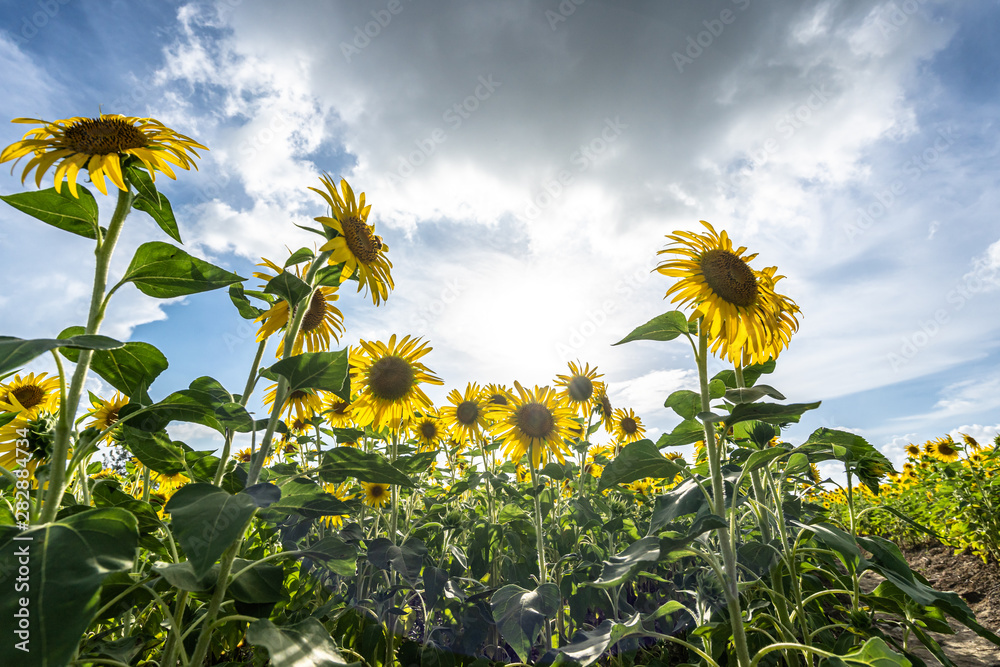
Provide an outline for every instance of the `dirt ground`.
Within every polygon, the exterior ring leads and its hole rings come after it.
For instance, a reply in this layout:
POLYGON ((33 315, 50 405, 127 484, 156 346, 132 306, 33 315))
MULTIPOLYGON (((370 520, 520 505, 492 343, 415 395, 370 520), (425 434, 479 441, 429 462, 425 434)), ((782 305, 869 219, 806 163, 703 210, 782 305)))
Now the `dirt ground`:
MULTIPOLYGON (((1000 635, 1000 566, 992 562, 985 565, 980 558, 964 554, 954 555, 952 549, 937 544, 902 549, 912 569, 921 573, 936 590, 952 591, 960 595, 970 607, 980 624, 1000 635)), ((956 631, 954 635, 931 633, 957 667, 1000 667, 1000 648, 977 635, 971 630, 949 618, 949 622, 956 631)), ((914 639, 917 648, 911 650, 929 665, 940 665, 939 661, 914 639)), ((864 590, 871 591, 883 579, 874 573, 866 572, 861 579, 864 590)), ((892 635, 901 640, 901 633, 892 635)))

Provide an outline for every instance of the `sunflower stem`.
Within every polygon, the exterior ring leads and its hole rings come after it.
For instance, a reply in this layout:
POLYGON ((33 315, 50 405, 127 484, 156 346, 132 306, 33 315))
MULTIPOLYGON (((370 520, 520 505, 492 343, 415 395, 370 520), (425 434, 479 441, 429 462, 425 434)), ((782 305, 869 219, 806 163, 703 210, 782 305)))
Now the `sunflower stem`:
MULTIPOLYGON (((539 445, 532 443, 529 448, 529 467, 532 481, 536 535, 536 546, 538 559, 539 573, 539 587, 547 583, 547 568, 544 551, 545 547, 540 497, 540 492, 538 474, 534 464, 535 459, 533 448, 539 445)), ((546 652, 551 648, 551 629, 550 620, 546 618, 544 624, 543 646, 546 652)))
MULTIPOLYGON (((239 404, 244 407, 246 406, 250 395, 256 383, 257 375, 262 357, 266 347, 267 342, 266 337, 259 345, 243 392, 240 398, 239 404)), ((232 436, 232 432, 227 428, 227 435, 222 452, 213 483, 216 486, 221 486, 222 478, 231 452, 232 436)))
MULTIPOLYGON (((727 579, 722 582, 726 595, 731 621, 733 641, 740 667, 749 667, 750 661, 739 596, 737 566, 733 541, 734 535, 727 526, 718 528, 720 545, 727 579)), ((721 468, 721 448, 724 443, 716 443, 714 423, 704 419, 704 431, 713 492, 714 510, 719 517, 726 519, 725 493, 721 468)), ((711 411, 708 375, 707 371, 708 351, 708 338, 703 317, 698 324, 698 352, 696 362, 698 367, 702 409, 706 413, 711 411)))
MULTIPOLYGON (((66 401, 60 405, 59 418, 55 430, 50 480, 40 519, 43 524, 54 520, 60 506, 68 472, 66 460, 70 447, 70 440, 75 416, 93 355, 93 350, 81 350, 75 367, 66 401)), ((130 188, 118 192, 116 207, 111 219, 106 236, 98 241, 95 249, 96 263, 91 302, 85 334, 97 334, 105 314, 104 296, 107 285, 111 258, 125 221, 133 203, 133 195, 130 188)))

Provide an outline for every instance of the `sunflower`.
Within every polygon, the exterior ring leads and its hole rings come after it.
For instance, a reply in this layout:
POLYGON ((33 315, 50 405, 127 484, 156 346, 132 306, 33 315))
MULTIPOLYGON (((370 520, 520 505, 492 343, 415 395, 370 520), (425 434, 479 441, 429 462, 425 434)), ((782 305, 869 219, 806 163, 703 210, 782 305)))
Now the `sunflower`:
MULTIPOLYGON (((290 419, 294 411, 296 419, 304 422, 323 411, 324 392, 312 393, 312 390, 293 390, 286 399, 282 409, 290 419)), ((268 386, 263 400, 268 407, 269 414, 276 399, 277 383, 268 386)))
POLYGON ((358 382, 362 392, 352 405, 356 422, 361 425, 373 425, 377 430, 386 424, 394 428, 404 421, 409 421, 417 411, 423 411, 432 407, 432 402, 420 387, 420 383, 443 384, 419 359, 432 350, 419 338, 403 337, 398 344, 394 333, 387 344, 381 342, 361 341, 361 348, 351 361, 358 375, 358 382))
POLYGON ((180 488, 191 481, 184 473, 178 473, 171 475, 154 472, 151 477, 151 481, 156 485, 156 490, 168 499, 180 488))
MULTIPOLYGON (((327 483, 322 486, 324 491, 332 495, 339 500, 344 501, 348 499, 346 488, 346 483, 337 484, 327 483)), ((320 517, 320 521, 328 527, 334 529, 339 530, 343 525, 343 518, 350 515, 325 515, 320 517)))
POLYGON ((446 431, 441 422, 440 416, 431 408, 424 411, 416 418, 409 423, 409 429, 412 436, 417 440, 420 451, 434 451, 438 446, 440 442, 446 435, 446 431))
POLYGON ((330 265, 344 264, 342 275, 344 279, 356 274, 359 283, 358 292, 367 287, 376 306, 387 298, 394 285, 390 273, 392 264, 385 255, 389 248, 367 223, 370 207, 365 205, 365 194, 361 193, 356 203, 354 192, 345 179, 340 182, 342 197, 331 177, 325 174, 320 179, 327 191, 311 188, 325 199, 331 208, 331 216, 322 216, 314 218, 337 234, 319 249, 324 252, 332 251, 329 261, 330 265))
POLYGON ((486 426, 486 403, 483 396, 483 392, 477 383, 469 383, 463 395, 456 389, 452 390, 447 397, 451 404, 440 408, 441 418, 447 422, 453 435, 459 440, 463 442, 472 437, 481 436, 486 426))
POLYGON ((613 421, 614 410, 607 394, 606 388, 602 386, 599 392, 595 392, 596 394, 594 401, 594 409, 606 431, 610 434, 613 430, 614 426, 613 421))
POLYGON ((930 442, 932 449, 929 453, 942 461, 951 462, 958 460, 960 451, 953 440, 949 437, 943 437, 930 442))
POLYGON ((382 483, 378 483, 360 482, 364 493, 363 502, 370 507, 381 507, 389 503, 391 498, 390 485, 382 483))
POLYGON ((493 420, 498 412, 502 412, 504 408, 513 400, 513 396, 508 388, 500 384, 490 383, 483 388, 483 399, 485 403, 485 410, 488 419, 493 420))
MULTIPOLYGON (((313 291, 292 348, 292 356, 303 353, 303 347, 309 352, 329 351, 331 338, 336 342, 344 331, 343 314, 333 303, 339 299, 336 287, 320 286, 313 291)), ((286 327, 289 321, 290 309, 288 302, 279 298, 269 309, 255 320, 262 323, 255 339, 259 342, 263 341, 274 333, 286 327)), ((268 266, 280 274, 284 270, 265 258, 261 266, 268 266)), ((284 345, 278 345, 275 356, 280 358, 284 351, 284 345)), ((295 275, 301 279, 301 270, 295 266, 295 275)), ((255 273, 257 277, 270 278, 267 274, 255 273)))
POLYGON ((56 416, 48 411, 42 411, 31 417, 20 415, 0 428, 0 465, 9 470, 19 466, 29 469, 33 475, 37 464, 48 459, 51 454, 56 421, 56 416))
MULTIPOLYGON (((117 390, 110 400, 102 399, 91 394, 90 400, 94 409, 87 414, 92 420, 84 425, 89 428, 95 428, 102 432, 114 426, 118 420, 119 411, 129 402, 129 398, 121 395, 117 390)), ((113 438, 113 432, 109 431, 104 440, 109 443, 113 438)))
MULTIPOLYGON (((248 447, 235 452, 234 459, 239 462, 244 463, 250 463, 254 454, 254 452, 248 447)), ((265 467, 271 464, 274 455, 269 455, 264 461, 262 465, 265 467)))
POLYGON ((93 183, 103 194, 107 195, 105 175, 121 190, 128 190, 123 177, 122 158, 133 156, 141 162, 154 180, 157 170, 175 180, 171 164, 186 170, 197 166, 192 158, 200 157, 195 149, 209 150, 192 139, 174 131, 152 118, 140 118, 101 113, 99 118, 76 117, 52 122, 37 119, 17 118, 11 122, 44 125, 26 133, 20 141, 6 147, 0 154, 0 163, 32 155, 22 174, 22 184, 31 170, 36 170, 36 186, 40 187, 45 172, 55 164, 54 187, 60 193, 64 178, 68 180, 71 194, 77 198, 76 178, 81 169, 87 170, 93 183))
POLYGON ((975 452, 980 452, 983 448, 977 440, 971 436, 963 433, 961 435, 965 443, 968 447, 970 451, 975 452))
POLYGON ((22 421, 29 421, 43 411, 54 412, 58 409, 60 397, 58 377, 45 378, 46 373, 42 373, 37 376, 30 372, 27 376, 15 375, 14 379, 0 385, 0 412, 16 413, 22 421))
POLYGON ((588 363, 584 367, 578 362, 569 362, 568 366, 570 370, 570 375, 557 375, 556 386, 564 388, 564 395, 572 407, 577 410, 580 415, 587 417, 594 408, 599 396, 606 393, 604 383, 596 380, 603 375, 597 373, 597 368, 591 369, 588 363))
POLYGON ((644 478, 625 485, 634 493, 644 497, 647 497, 655 491, 652 481, 648 478, 644 478))
POLYGON ((323 409, 322 413, 332 428, 348 428, 354 425, 352 413, 352 402, 344 400, 335 394, 329 393, 323 404, 323 409))
POLYGON ((776 358, 798 328, 796 316, 800 311, 792 300, 773 289, 782 276, 775 276, 776 267, 769 267, 760 272, 751 269, 748 262, 755 258, 756 254, 744 256, 745 246, 735 249, 726 232, 717 233, 709 223, 701 221, 709 232, 700 234, 680 230, 666 237, 672 241, 671 246, 657 253, 681 256, 663 260, 655 269, 661 274, 680 279, 666 292, 666 297, 673 295, 672 303, 694 307, 692 318, 701 317, 711 340, 712 350, 735 364, 764 363, 770 358, 776 358))
POLYGON ((808 477, 814 484, 818 485, 822 480, 821 474, 818 467, 815 463, 809 462, 809 468, 808 477))
POLYGON ((642 439, 645 430, 639 417, 630 409, 616 409, 614 413, 614 435, 619 445, 632 443, 642 439))
POLYGON ((920 446, 909 442, 905 449, 908 457, 916 459, 920 456, 922 451, 920 446))
POLYGON ((531 476, 530 469, 523 465, 519 461, 515 465, 515 470, 517 481, 521 483, 527 483, 531 481, 531 476))
POLYGON ((550 453, 563 464, 569 451, 562 439, 574 424, 572 420, 573 410, 557 392, 549 387, 526 390, 515 380, 515 388, 518 395, 507 407, 495 427, 496 435, 505 439, 504 453, 510 460, 518 462, 526 453, 530 453, 530 465, 537 469, 540 463, 547 460, 550 453))

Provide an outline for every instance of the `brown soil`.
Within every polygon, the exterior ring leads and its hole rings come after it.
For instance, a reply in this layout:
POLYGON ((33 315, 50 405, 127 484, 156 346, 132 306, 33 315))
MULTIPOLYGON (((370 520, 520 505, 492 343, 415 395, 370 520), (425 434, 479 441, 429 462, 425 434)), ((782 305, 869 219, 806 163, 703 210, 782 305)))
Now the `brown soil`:
MULTIPOLYGON (((953 549, 936 544, 901 549, 911 568, 923 575, 936 590, 956 592, 965 600, 981 625, 1000 635, 1000 566, 994 562, 985 564, 977 557, 965 554, 954 555, 953 549)), ((957 667, 1000 667, 1000 648, 979 636, 950 617, 949 622, 956 633, 952 635, 931 633, 957 667)), ((941 664, 916 640, 911 638, 911 650, 929 665, 941 664)), ((870 571, 862 575, 862 588, 870 592, 883 578, 870 571)), ((902 633, 891 632, 892 636, 901 641, 902 633)))

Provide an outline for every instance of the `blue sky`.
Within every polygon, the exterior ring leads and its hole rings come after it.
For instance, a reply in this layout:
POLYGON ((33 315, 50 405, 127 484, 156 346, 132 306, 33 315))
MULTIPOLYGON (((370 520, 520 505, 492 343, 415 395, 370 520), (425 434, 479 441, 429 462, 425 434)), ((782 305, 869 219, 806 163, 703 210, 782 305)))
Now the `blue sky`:
MULTIPOLYGON (((339 302, 348 324, 344 342, 422 334, 435 349, 425 360, 447 383, 429 392, 437 400, 470 381, 545 385, 577 357, 603 371, 616 405, 635 408, 654 437, 678 421, 661 403, 674 389, 695 387, 696 377, 686 343, 610 345, 661 311, 668 280, 651 272, 666 234, 708 220, 759 255, 754 268, 778 265, 782 290, 802 308, 801 327, 769 381, 793 401, 824 401, 787 434, 793 443, 821 425, 857 431, 899 463, 904 445, 961 430, 989 440, 1000 428, 998 164, 998 2, 761 2, 755 0, 673 3, 596 0, 465 2, 127 2, 0 2, 0 117, 60 118, 111 113, 154 117, 210 147, 197 171, 157 182, 172 201, 188 251, 248 277, 262 256, 281 262, 287 252, 314 240, 294 227, 324 213, 321 199, 307 189, 326 171, 367 193, 377 231, 389 245, 397 288, 382 308, 346 287, 339 302)), ((237 316, 223 291, 162 303, 128 288, 115 295, 104 333, 158 345, 172 364, 153 387, 154 398, 186 386, 196 376, 211 375, 240 392, 254 352, 254 331, 237 316)), ((3 334, 46 338, 85 319, 92 261, 90 245, 5 208, 0 210, 0 258, 9 279, 0 301, 3 334)), ((131 215, 112 272, 120 275, 138 244, 163 236, 144 213, 131 215)), ((174 433, 199 447, 216 446, 201 428, 177 427, 174 433)), ((0 127, 3 146, 20 139, 24 126, 0 127)), ((19 179, 2 170, 0 191, 21 191, 19 179)), ((30 370, 52 370, 42 358, 30 370)), ((89 388, 108 394, 96 378, 89 388)), ((114 202, 101 201, 106 219, 114 202)))

